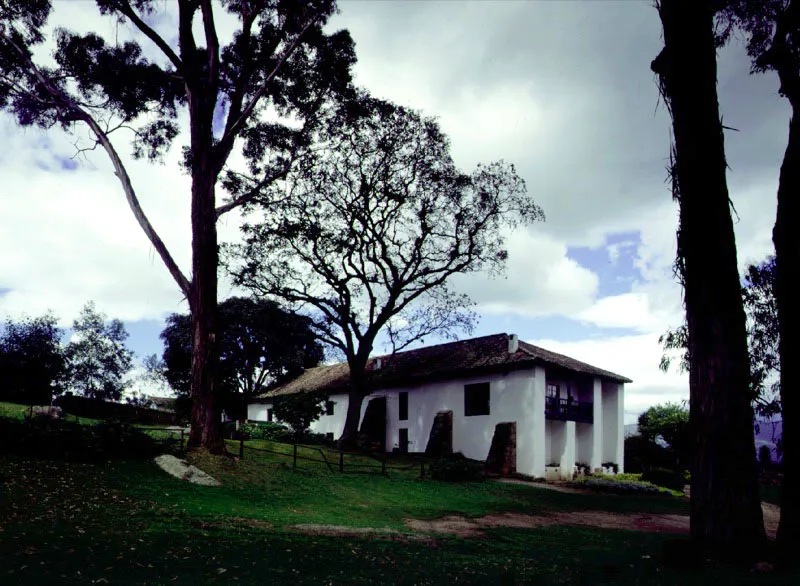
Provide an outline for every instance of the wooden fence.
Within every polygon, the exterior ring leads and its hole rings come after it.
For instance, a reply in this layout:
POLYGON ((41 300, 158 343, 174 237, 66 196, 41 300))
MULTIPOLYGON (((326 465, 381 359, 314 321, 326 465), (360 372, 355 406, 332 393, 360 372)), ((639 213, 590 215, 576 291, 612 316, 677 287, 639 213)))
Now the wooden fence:
MULTIPOLYGON (((318 464, 325 467, 330 473, 358 473, 388 476, 390 472, 409 472, 419 470, 419 478, 425 478, 428 467, 431 460, 421 455, 403 454, 408 461, 402 464, 397 463, 393 454, 378 455, 365 453, 326 449, 319 446, 271 441, 269 443, 285 449, 274 449, 264 446, 258 447, 248 444, 248 440, 228 440, 229 454, 232 442, 236 448, 233 454, 238 455, 239 459, 245 459, 248 452, 269 454, 290 460, 293 469, 301 467, 303 462, 318 464)), ((158 428, 141 428, 156 441, 162 443, 167 447, 178 449, 181 453, 185 452, 188 439, 188 435, 184 429, 158 428)))
POLYGON ((419 477, 424 478, 426 474, 426 466, 430 461, 422 456, 407 456, 412 459, 409 463, 401 465, 393 463, 394 458, 389 454, 382 456, 358 452, 349 452, 338 450, 327 450, 321 447, 301 444, 277 442, 273 441, 270 443, 287 447, 286 451, 248 445, 245 440, 239 439, 238 444, 238 455, 240 459, 245 459, 247 451, 267 453, 290 459, 294 470, 298 467, 298 461, 314 463, 324 465, 330 472, 378 474, 388 476, 390 471, 403 471, 407 472, 419 469, 419 477), (317 454, 320 458, 298 453, 298 449, 317 454))

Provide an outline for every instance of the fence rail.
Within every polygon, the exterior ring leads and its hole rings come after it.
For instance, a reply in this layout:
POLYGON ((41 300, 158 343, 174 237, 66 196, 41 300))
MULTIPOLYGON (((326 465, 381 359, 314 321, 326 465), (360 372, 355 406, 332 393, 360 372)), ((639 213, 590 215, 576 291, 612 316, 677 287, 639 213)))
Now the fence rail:
MULTIPOLYGON (((237 449, 239 459, 246 459, 246 452, 271 454, 291 460, 293 469, 298 468, 298 461, 316 463, 324 466, 330 472, 371 474, 388 476, 390 472, 409 472, 419 470, 419 477, 424 478, 431 459, 420 455, 403 454, 412 461, 405 464, 392 464, 393 456, 388 454, 384 457, 366 453, 326 449, 322 447, 295 443, 289 443, 267 440, 272 444, 286 449, 274 449, 269 447, 249 445, 247 440, 238 440, 228 440, 229 449, 234 441, 237 449), (307 455, 308 451, 315 456, 307 455)), ((149 427, 140 429, 149 435, 153 440, 171 447, 177 446, 182 454, 186 450, 188 435, 184 429, 149 427)))
POLYGON ((330 472, 380 474, 387 477, 390 471, 413 471, 419 469, 419 477, 424 479, 429 458, 417 457, 410 463, 403 465, 392 465, 390 462, 391 456, 381 457, 365 453, 336 450, 327 450, 318 446, 270 441, 280 446, 286 446, 287 450, 272 449, 265 447, 257 447, 250 445, 243 439, 237 440, 239 458, 244 459, 246 451, 269 453, 292 460, 292 468, 298 468, 298 461, 305 461, 324 465, 330 472), (305 450, 314 453, 319 454, 319 458, 298 453, 298 449, 305 450), (373 460, 373 462, 363 462, 353 461, 354 458, 373 460), (332 457, 327 457, 326 452, 332 457))

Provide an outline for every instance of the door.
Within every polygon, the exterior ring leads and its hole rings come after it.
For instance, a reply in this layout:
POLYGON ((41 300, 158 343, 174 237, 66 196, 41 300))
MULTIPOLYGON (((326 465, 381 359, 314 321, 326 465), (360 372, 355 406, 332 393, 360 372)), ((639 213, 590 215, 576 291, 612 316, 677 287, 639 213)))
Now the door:
POLYGON ((408 434, 408 428, 399 428, 399 451, 402 453, 408 453, 408 447, 409 443, 408 434))

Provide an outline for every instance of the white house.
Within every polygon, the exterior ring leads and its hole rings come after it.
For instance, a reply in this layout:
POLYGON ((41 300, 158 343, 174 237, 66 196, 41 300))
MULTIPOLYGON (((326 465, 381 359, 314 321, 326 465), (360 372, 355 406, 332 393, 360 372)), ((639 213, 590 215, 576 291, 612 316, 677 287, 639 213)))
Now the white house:
MULTIPOLYGON (((362 403, 361 424, 364 432, 365 414, 370 404, 370 428, 383 450, 426 452, 437 413, 446 422, 444 429, 453 450, 473 459, 487 460, 497 424, 514 423, 515 435, 510 451, 517 472, 538 477, 555 473, 564 478, 570 478, 578 463, 594 470, 615 463, 621 472, 624 468, 624 384, 632 382, 625 377, 520 341, 516 335, 498 334, 371 358, 367 368, 371 393, 362 403)), ((271 421, 273 398, 278 395, 320 390, 329 395, 328 412, 312 425, 312 431, 338 438, 342 431, 347 410, 349 375, 347 363, 309 369, 296 379, 262 396, 248 406, 248 419, 256 421, 271 421)))

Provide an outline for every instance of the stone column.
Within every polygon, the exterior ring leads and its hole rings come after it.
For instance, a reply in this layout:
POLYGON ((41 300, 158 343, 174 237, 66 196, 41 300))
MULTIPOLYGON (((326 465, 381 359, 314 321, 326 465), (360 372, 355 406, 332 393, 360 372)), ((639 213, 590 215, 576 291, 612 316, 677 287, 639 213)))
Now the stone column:
POLYGON ((563 449, 559 463, 560 475, 563 480, 570 480, 573 478, 575 463, 576 429, 576 425, 574 421, 566 421, 564 424, 564 438, 563 449))
POLYGON ((589 464, 592 472, 601 467, 603 452, 603 403, 602 382, 599 378, 595 377, 593 383, 593 393, 592 397, 593 405, 592 444, 591 458, 589 464))
POLYGON ((530 437, 531 447, 529 454, 530 466, 530 475, 543 479, 547 456, 545 452, 545 430, 544 407, 544 399, 546 382, 544 368, 538 365, 533 371, 533 375, 531 383, 531 411, 532 433, 530 437))

